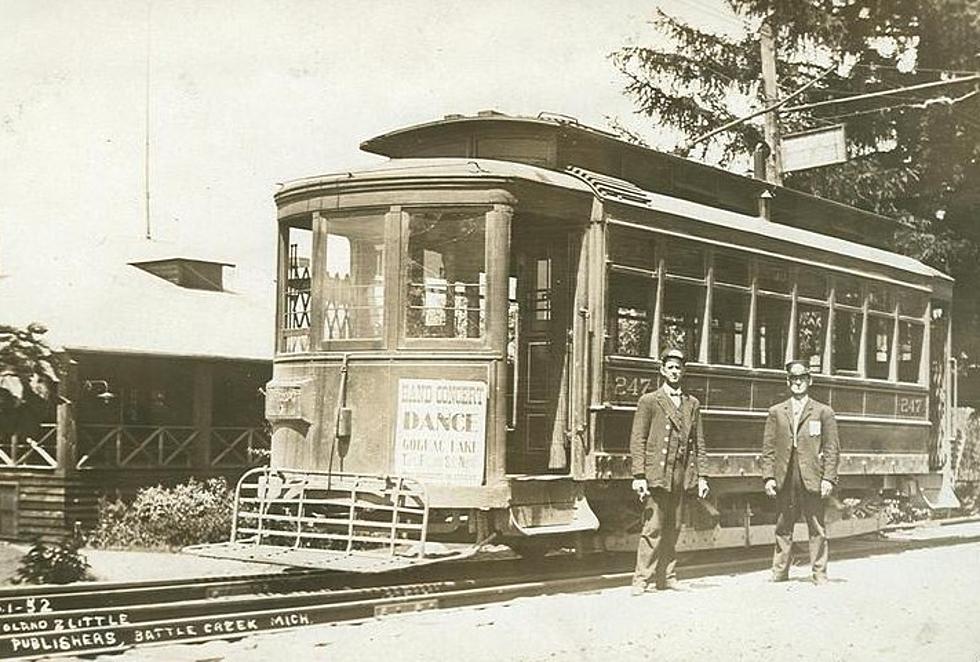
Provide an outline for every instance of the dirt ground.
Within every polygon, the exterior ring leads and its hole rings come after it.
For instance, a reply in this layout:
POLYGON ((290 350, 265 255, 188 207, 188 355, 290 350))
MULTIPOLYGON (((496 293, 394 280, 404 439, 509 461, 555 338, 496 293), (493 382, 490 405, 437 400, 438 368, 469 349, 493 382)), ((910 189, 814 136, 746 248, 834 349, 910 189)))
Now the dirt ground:
POLYGON ((246 640, 145 649, 99 659, 110 660, 347 660, 500 662, 504 660, 687 661, 824 661, 933 660, 973 662, 980 660, 980 542, 870 558, 834 562, 831 547, 830 584, 818 587, 805 580, 806 568, 795 567, 793 580, 780 584, 768 583, 766 572, 704 578, 687 582, 690 592, 661 592, 632 598, 625 587, 592 593, 528 598, 490 607, 416 613, 351 624, 311 627, 283 633, 256 636, 246 640))
MULTIPOLYGON (((184 554, 167 552, 93 549, 86 548, 81 552, 88 562, 94 581, 123 582, 215 576, 224 576, 267 573, 281 571, 281 567, 269 565, 199 557, 184 554)), ((0 585, 9 585, 17 569, 20 559, 30 546, 25 544, 0 543, 0 585)))

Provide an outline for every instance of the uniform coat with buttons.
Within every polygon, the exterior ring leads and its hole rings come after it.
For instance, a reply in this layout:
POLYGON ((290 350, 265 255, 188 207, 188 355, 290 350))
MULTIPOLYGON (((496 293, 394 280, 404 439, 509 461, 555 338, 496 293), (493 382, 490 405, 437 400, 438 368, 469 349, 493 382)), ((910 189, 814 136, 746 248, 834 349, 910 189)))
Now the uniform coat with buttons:
POLYGON ((676 406, 662 387, 639 398, 633 422, 630 441, 632 472, 635 477, 645 477, 650 488, 661 488, 672 491, 673 473, 678 459, 682 464, 678 468, 684 471, 683 489, 690 490, 697 489, 698 478, 706 473, 707 459, 701 419, 700 404, 697 398, 686 393, 682 393, 680 407, 676 406))
MULTIPOLYGON (((803 484, 809 492, 819 492, 821 479, 837 484, 840 448, 836 418, 832 408, 809 397, 800 416, 799 424, 795 431, 797 459, 803 484)), ((789 468, 789 462, 794 446, 792 398, 770 407, 764 433, 761 463, 763 480, 775 479, 777 490, 782 490, 789 468)))
POLYGON ((643 591, 652 588, 667 588, 676 583, 676 544, 680 531, 687 490, 697 489, 698 478, 703 476, 707 466, 699 403, 695 397, 682 393, 678 407, 662 387, 639 398, 632 428, 630 443, 634 477, 646 480, 650 492, 643 503, 641 528, 637 551, 637 561, 633 579, 634 590, 643 591))

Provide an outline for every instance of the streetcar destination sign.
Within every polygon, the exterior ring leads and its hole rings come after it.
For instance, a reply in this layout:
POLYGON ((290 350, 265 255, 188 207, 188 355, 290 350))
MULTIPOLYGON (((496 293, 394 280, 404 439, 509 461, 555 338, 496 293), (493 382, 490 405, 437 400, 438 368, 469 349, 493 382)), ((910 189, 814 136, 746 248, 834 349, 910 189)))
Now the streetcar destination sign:
POLYGON ((487 385, 483 382, 475 381, 416 379, 400 379, 398 385, 398 402, 394 449, 394 469, 396 473, 439 484, 478 486, 482 483, 484 471, 487 385))

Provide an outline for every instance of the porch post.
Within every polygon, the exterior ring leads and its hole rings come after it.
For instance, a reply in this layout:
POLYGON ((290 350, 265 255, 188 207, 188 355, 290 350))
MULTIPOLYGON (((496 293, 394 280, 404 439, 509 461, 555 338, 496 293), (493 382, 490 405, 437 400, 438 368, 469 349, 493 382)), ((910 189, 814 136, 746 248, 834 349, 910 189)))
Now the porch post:
POLYGON ((200 361, 194 363, 193 416, 193 425, 197 433, 196 443, 193 444, 192 461, 192 466, 195 471, 210 472, 213 392, 213 363, 200 361))
POLYGON ((69 359, 62 381, 58 385, 57 391, 56 420, 56 475, 66 477, 75 473, 77 461, 77 437, 75 413, 75 403, 81 395, 78 380, 78 373, 76 364, 69 359))

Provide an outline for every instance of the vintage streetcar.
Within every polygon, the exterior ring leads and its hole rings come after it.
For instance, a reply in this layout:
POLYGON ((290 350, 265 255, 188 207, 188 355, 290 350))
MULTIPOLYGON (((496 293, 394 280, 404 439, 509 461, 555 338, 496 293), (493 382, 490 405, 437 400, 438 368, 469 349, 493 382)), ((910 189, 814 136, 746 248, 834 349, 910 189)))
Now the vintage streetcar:
MULTIPOLYGON (((266 416, 272 428, 271 465, 247 473, 239 482, 232 541, 194 549, 197 553, 299 566, 372 571, 459 557, 492 540, 530 555, 563 545, 585 550, 630 549, 638 528, 639 504, 630 489, 629 429, 637 398, 658 387, 659 350, 672 344, 689 356, 686 388, 701 400, 713 494, 687 514, 681 549, 770 543, 775 515, 761 492, 760 449, 767 408, 787 395, 783 366, 790 359, 806 360, 815 375, 811 393, 837 412, 843 451, 838 499, 859 499, 892 488, 933 504, 943 487, 953 394, 950 348, 951 279, 933 268, 882 248, 896 227, 891 219, 628 143, 562 116, 514 117, 488 112, 405 128, 368 140, 361 148, 390 158, 375 168, 292 181, 276 194, 279 230, 277 344, 273 378, 266 390, 266 416)), ((829 516, 832 535, 855 534, 879 523, 835 507, 829 516)))

